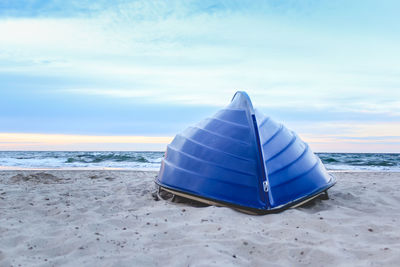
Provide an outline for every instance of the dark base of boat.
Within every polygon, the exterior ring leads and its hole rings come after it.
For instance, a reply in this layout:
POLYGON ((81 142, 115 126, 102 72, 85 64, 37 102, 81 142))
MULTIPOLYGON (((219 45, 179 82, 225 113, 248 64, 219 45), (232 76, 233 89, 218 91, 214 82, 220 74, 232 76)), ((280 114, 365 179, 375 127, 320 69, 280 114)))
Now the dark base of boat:
POLYGON ((278 213, 284 210, 291 208, 296 208, 310 202, 311 201, 318 198, 325 200, 329 199, 327 190, 335 184, 333 184, 314 194, 298 200, 287 204, 278 208, 268 210, 246 207, 225 202, 221 201, 217 201, 195 195, 189 193, 183 192, 160 185, 156 183, 158 187, 158 198, 165 199, 161 195, 163 191, 172 194, 171 201, 175 201, 177 197, 188 199, 193 205, 198 207, 201 206, 210 205, 222 207, 227 207, 232 208, 241 212, 253 215, 262 215, 274 213, 278 213))

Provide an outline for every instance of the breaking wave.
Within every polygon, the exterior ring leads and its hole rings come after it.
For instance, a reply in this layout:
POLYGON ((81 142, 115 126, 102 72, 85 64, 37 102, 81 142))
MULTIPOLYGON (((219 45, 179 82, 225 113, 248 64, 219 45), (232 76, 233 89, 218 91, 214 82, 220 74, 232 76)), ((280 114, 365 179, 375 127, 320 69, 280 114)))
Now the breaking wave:
POLYGON ((72 168, 76 167, 85 168, 109 168, 132 169, 159 169, 162 158, 164 154, 163 152, 113 152, 109 151, 99 152, 47 152, 43 151, 31 152, 22 151, 18 152, 4 151, 6 152, 0 152, 0 166, 31 168, 72 168))
MULTIPOLYGON (((0 166, 10 167, 33 168, 108 168, 158 170, 164 154, 163 152, 146 152, 124 151, 118 152, 114 151, 92 152, 88 152, 36 151, 0 151, 0 166)), ((317 153, 328 170, 365 170, 388 171, 400 171, 400 154, 361 153, 317 153)))
POLYGON ((375 170, 400 171, 400 154, 392 153, 328 153, 317 153, 317 154, 325 165, 327 169, 349 169, 354 170, 358 169, 363 170, 375 170))

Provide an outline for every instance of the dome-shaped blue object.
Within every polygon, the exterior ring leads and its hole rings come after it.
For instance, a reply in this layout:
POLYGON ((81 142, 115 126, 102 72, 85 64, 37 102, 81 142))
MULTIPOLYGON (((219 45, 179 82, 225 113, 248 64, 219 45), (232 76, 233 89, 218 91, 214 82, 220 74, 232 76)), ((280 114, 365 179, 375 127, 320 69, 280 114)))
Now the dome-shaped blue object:
POLYGON ((264 213, 276 211, 310 200, 325 191, 335 183, 334 177, 328 174, 320 160, 302 140, 294 133, 281 124, 253 109, 251 101, 246 92, 237 92, 228 106, 217 112, 213 117, 208 118, 178 134, 168 146, 156 182, 161 188, 176 194, 208 203, 232 206, 249 212, 264 213))

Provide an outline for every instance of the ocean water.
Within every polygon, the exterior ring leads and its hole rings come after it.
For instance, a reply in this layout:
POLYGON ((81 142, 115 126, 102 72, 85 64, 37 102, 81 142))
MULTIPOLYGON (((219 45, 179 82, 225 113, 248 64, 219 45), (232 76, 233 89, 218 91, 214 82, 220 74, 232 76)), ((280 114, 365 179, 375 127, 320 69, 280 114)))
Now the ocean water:
MULTIPOLYGON (((96 152, 74 152, 52 151, 0 151, 0 167, 13 168, 86 168, 94 169, 111 168, 133 170, 139 169, 142 170, 158 170, 163 156, 165 152, 114 152, 110 151, 96 152)), ((328 170, 362 170, 385 171, 400 171, 400 154, 362 153, 316 153, 320 158, 328 170)))
POLYGON ((361 170, 384 171, 400 171, 400 153, 316 153, 320 158, 328 170, 361 170))
POLYGON ((95 152, 81 152, 59 151, 0 151, 0 166, 5 167, 28 168, 87 168, 98 169, 105 168, 128 169, 158 170, 163 156, 164 152, 114 152, 109 151, 95 152))

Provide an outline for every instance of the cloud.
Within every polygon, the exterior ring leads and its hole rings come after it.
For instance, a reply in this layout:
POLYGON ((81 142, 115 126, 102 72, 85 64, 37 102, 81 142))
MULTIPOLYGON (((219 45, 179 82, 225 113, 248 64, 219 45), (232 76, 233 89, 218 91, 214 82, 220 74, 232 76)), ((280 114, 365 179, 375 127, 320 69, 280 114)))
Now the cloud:
POLYGON ((53 132, 67 130, 53 118, 57 116, 70 123, 69 130, 93 134, 96 130, 106 134, 118 129, 122 132, 154 133, 154 124, 161 133, 171 133, 203 115, 227 104, 236 90, 245 90, 251 96, 255 106, 306 133, 318 132, 322 135, 328 132, 348 131, 344 128, 329 127, 338 123, 400 122, 400 74, 398 46, 400 42, 397 26, 399 21, 396 11, 397 2, 388 2, 387 8, 372 1, 355 2, 287 1, 282 2, 270 1, 112 1, 55 1, 4 1, 0 3, 0 99, 3 107, 1 118, 3 130, 36 132, 41 128, 53 132), (154 115, 158 112, 175 116, 170 127, 154 115), (124 114, 134 114, 146 109, 148 125, 139 117, 129 118, 124 114), (24 123, 25 130, 12 121, 20 121, 24 116, 37 123, 24 123), (93 110, 99 111, 104 121, 99 120, 93 110), (187 111, 189 107, 192 111, 191 120, 187 111))

